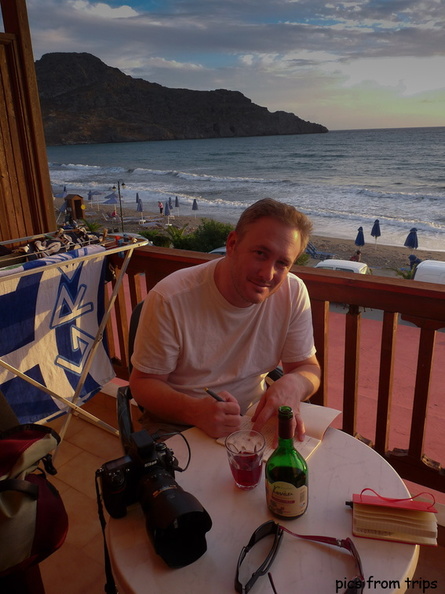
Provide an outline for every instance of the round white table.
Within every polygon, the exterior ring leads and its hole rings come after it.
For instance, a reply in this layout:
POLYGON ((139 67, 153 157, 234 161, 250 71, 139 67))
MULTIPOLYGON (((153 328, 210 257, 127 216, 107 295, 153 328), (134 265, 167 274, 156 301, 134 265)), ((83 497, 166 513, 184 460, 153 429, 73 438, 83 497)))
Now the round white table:
MULTIPOLYGON (((192 592, 196 594, 222 594, 234 592, 234 580, 239 553, 257 527, 268 519, 275 519, 266 508, 264 474, 256 490, 241 491, 234 484, 223 447, 196 428, 184 433, 191 447, 192 457, 189 468, 183 473, 177 473, 176 480, 181 487, 195 496, 210 514, 214 526, 207 534, 207 552, 193 564, 179 569, 170 569, 154 551, 152 543, 146 531, 144 515, 138 504, 130 506, 124 519, 110 519, 107 528, 107 540, 115 578, 122 593, 130 594, 192 592)), ((309 505, 306 513, 300 518, 282 523, 292 531, 304 534, 325 535, 340 538, 351 536, 361 556, 366 584, 364 591, 383 594, 404 593, 415 571, 419 550, 419 546, 352 537, 352 508, 344 505, 353 495, 368 487, 388 497, 408 497, 409 493, 402 480, 390 465, 371 448, 341 431, 329 427, 321 445, 309 458, 309 505)), ((295 538, 285 533, 281 547, 270 571, 278 594, 304 593, 327 594, 345 591, 344 583, 356 576, 357 572, 353 557, 344 550, 295 538)), ((177 435, 167 442, 182 465, 187 456, 183 440, 177 435)), ((253 587, 252 594, 271 594, 272 590, 267 576, 262 576, 253 587)))

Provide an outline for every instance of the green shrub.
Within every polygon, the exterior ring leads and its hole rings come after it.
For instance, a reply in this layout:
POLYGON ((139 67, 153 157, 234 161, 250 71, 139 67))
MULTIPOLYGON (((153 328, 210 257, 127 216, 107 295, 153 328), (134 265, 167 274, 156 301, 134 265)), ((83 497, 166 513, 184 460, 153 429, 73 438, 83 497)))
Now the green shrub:
POLYGON ((187 247, 188 243, 189 243, 191 234, 186 234, 186 230, 189 224, 185 224, 184 226, 179 228, 172 225, 167 227, 164 231, 166 235, 170 240, 174 248, 179 249, 192 249, 187 247))
POLYGON ((93 221, 87 221, 86 219, 82 219, 82 223, 86 228, 86 229, 92 233, 95 233, 100 231, 103 229, 103 225, 100 223, 93 221))
MULTIPOLYGON (((210 219, 202 219, 202 221, 195 231, 190 233, 186 232, 188 225, 179 228, 172 225, 162 229, 150 230, 145 230, 140 232, 141 235, 152 241, 155 246, 162 247, 172 247, 179 249, 205 252, 209 252, 224 245, 230 232, 234 229, 234 225, 227 223, 223 223, 210 219)), ((306 253, 302 253, 295 263, 296 265, 305 266, 311 257, 306 253)))
POLYGON ((295 265, 304 266, 307 264, 310 258, 309 254, 303 252, 295 262, 295 265))
POLYGON ((403 278, 408 280, 414 278, 415 269, 416 267, 412 268, 414 269, 398 269, 392 268, 392 269, 397 275, 402 277, 403 278))
POLYGON ((223 223, 209 219, 203 219, 195 232, 189 235, 189 247, 185 248, 203 252, 208 252, 225 244, 228 235, 234 228, 233 224, 223 223))
POLYGON ((174 247, 171 238, 164 234, 162 230, 144 230, 139 232, 139 234, 153 242, 153 245, 160 247, 174 247))

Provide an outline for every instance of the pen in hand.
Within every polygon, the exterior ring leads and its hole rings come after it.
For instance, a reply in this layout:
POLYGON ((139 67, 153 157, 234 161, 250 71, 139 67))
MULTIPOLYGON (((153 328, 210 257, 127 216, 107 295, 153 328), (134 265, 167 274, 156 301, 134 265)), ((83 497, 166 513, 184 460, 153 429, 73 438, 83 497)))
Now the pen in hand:
POLYGON ((215 392, 208 388, 205 388, 205 390, 211 397, 220 402, 224 402, 226 401, 217 394, 215 392))

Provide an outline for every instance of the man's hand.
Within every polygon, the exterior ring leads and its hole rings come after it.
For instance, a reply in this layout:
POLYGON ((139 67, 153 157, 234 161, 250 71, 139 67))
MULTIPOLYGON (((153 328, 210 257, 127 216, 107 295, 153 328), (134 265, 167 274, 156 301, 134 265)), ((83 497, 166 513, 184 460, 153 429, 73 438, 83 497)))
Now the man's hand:
POLYGON ((293 427, 294 433, 301 442, 304 439, 305 431, 304 423, 300 413, 300 402, 308 398, 319 388, 320 369, 316 357, 314 356, 304 361, 294 364, 283 364, 284 373, 283 377, 273 383, 263 395, 259 402, 252 420, 254 423, 253 429, 260 431, 262 426, 271 418, 277 418, 278 407, 286 405, 291 407, 294 413, 293 427))
POLYGON ((294 413, 294 417, 292 421, 292 426, 293 434, 297 436, 300 441, 304 440, 305 430, 304 423, 300 413, 300 404, 301 400, 294 386, 289 393, 286 391, 283 380, 286 376, 273 383, 261 398, 252 419, 254 423, 253 429, 261 432, 261 427, 272 417, 277 417, 278 408, 285 405, 291 407, 294 413))
POLYGON ((197 399, 194 406, 195 410, 195 420, 193 424, 201 429, 211 437, 217 438, 226 436, 239 429, 241 423, 240 408, 238 401, 228 392, 223 391, 218 394, 225 402, 220 402, 209 396, 202 399, 197 399))
POLYGON ((212 396, 206 395, 203 388, 202 397, 193 397, 172 388, 168 383, 168 376, 143 373, 134 368, 129 381, 133 397, 148 413, 152 413, 156 418, 175 424, 196 426, 206 432, 209 436, 217 438, 225 436, 239 429, 241 423, 240 408, 238 401, 229 392, 223 391, 218 394, 224 402, 216 401, 212 396))

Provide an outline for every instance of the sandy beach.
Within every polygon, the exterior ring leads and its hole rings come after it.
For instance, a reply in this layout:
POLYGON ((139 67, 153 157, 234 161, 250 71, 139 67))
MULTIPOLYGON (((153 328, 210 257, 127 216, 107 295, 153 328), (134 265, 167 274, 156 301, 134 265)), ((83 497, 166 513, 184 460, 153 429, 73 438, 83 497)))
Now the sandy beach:
MULTIPOLYGON (((367 263, 374 274, 397 276, 393 269, 408 268, 409 264, 408 256, 413 253, 422 260, 431 259, 445 261, 445 252, 419 249, 412 250, 403 246, 386 245, 380 240, 368 242, 362 248, 357 248, 354 241, 342 238, 313 235, 311 241, 319 251, 335 254, 336 258, 349 260, 356 250, 360 249, 362 253, 361 261, 367 263)), ((187 232, 191 232, 198 227, 202 220, 200 216, 184 215, 167 217, 153 211, 144 211, 143 216, 145 220, 153 224, 153 228, 161 230, 169 223, 180 228, 187 225, 187 232)), ((102 204, 91 207, 85 202, 85 219, 89 222, 95 222, 110 230, 121 230, 121 225, 118 218, 113 220, 110 216, 115 209, 119 213, 119 208, 113 205, 106 205, 102 204)), ((139 221, 139 214, 135 209, 123 208, 124 228, 126 232, 140 233, 144 228, 139 221)), ((63 200, 55 199, 56 217, 63 200)), ((311 258, 308 265, 313 266, 318 261, 311 258)), ((59 215, 59 222, 63 221, 63 217, 59 215)))
POLYGON ((445 252, 418 249, 414 250, 401 246, 386 245, 379 240, 377 242, 367 243, 361 248, 356 247, 353 240, 348 240, 340 238, 312 236, 312 241, 318 250, 325 252, 333 253, 339 258, 344 259, 348 259, 354 254, 357 249, 361 249, 361 261, 366 262, 376 275, 380 271, 384 271, 409 267, 409 261, 408 256, 413 253, 421 260, 431 259, 445 261, 445 252))

